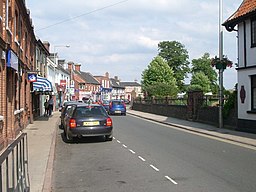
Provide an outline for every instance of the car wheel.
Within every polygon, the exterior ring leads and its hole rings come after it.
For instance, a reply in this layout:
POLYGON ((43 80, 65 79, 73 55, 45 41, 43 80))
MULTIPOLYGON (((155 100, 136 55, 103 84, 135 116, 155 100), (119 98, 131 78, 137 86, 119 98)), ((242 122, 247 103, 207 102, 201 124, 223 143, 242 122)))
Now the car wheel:
POLYGON ((105 141, 112 141, 113 139, 112 133, 111 135, 106 135, 105 137, 105 141))

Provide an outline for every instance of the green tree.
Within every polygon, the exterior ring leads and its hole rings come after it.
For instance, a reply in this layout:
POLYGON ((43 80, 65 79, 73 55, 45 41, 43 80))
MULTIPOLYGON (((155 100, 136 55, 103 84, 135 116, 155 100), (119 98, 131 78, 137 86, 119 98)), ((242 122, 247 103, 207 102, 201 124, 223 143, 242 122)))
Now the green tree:
POLYGON ((211 92, 216 93, 218 92, 217 78, 217 74, 216 71, 212 68, 211 64, 211 60, 210 55, 209 53, 205 53, 201 58, 195 59, 192 60, 192 70, 191 68, 192 75, 197 74, 195 73, 201 72, 205 74, 208 78, 210 82, 210 90, 208 91, 213 91, 211 92))
POLYGON ((189 85, 188 90, 200 90, 204 92, 205 93, 210 91, 210 87, 211 83, 207 76, 202 72, 197 72, 193 74, 191 79, 190 86, 189 85))
POLYGON ((176 81, 172 70, 168 65, 168 64, 162 57, 158 56, 151 61, 151 62, 148 66, 148 68, 143 71, 142 74, 142 86, 143 90, 147 92, 149 96, 171 96, 176 95, 177 91, 176 81))
POLYGON ((180 42, 174 41, 163 41, 158 44, 158 51, 160 52, 157 54, 166 60, 169 66, 173 71, 174 72, 174 76, 176 80, 179 91, 184 91, 184 79, 188 76, 186 75, 190 72, 189 63, 188 59, 189 59, 188 51, 186 50, 184 44, 183 46, 180 42))

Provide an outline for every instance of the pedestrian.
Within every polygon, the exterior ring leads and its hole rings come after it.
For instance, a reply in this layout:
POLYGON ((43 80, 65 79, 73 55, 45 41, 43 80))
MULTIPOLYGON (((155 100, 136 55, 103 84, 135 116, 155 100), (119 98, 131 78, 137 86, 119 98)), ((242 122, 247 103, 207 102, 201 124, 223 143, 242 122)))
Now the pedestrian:
POLYGON ((48 116, 49 110, 48 100, 46 99, 44 103, 44 109, 45 107, 44 115, 45 117, 48 116))
POLYGON ((48 115, 51 116, 52 115, 54 100, 53 102, 53 98, 51 95, 50 98, 48 102, 48 115))

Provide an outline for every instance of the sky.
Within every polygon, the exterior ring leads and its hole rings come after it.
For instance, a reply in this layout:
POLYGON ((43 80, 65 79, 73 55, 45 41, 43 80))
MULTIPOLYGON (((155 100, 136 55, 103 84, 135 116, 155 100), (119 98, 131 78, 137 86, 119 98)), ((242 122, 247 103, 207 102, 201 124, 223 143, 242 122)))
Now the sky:
MULTIPOLYGON (((60 59, 65 59, 67 62, 71 61, 81 64, 81 71, 89 72, 93 75, 103 75, 108 71, 111 77, 117 76, 122 81, 132 81, 136 80, 140 82, 142 73, 158 53, 158 43, 162 41, 178 41, 184 45, 188 52, 189 56, 189 60, 201 58, 205 52, 210 53, 211 57, 218 55, 219 43, 219 0, 46 0, 42 1, 34 0, 26 0, 26 5, 29 10, 36 37, 42 41, 48 41, 50 44, 50 52, 57 52, 60 59), (67 45, 71 46, 69 48, 65 47, 67 45)), ((227 32, 224 28, 224 54, 235 63, 237 63, 237 32, 227 32)), ((236 11, 242 2, 242 0, 223 0, 223 22, 236 11)), ((224 87, 227 89, 233 89, 237 79, 237 73, 234 67, 224 70, 224 87)), ((184 82, 189 83, 189 78, 184 82)))

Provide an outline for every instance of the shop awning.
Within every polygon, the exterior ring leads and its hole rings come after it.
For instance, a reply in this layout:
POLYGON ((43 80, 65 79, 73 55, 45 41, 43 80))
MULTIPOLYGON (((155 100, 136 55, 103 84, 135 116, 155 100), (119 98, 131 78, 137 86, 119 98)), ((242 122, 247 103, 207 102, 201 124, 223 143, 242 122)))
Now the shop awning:
POLYGON ((49 80, 43 77, 37 76, 37 78, 36 82, 33 82, 33 91, 42 92, 51 92, 53 91, 52 84, 49 80))

